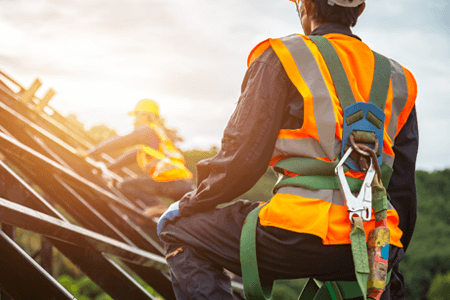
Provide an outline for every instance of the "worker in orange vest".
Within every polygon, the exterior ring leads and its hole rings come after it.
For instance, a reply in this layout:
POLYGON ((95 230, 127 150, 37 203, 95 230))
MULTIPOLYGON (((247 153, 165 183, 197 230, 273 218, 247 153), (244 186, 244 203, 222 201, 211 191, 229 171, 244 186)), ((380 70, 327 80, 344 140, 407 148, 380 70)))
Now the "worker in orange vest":
MULTIPOLYGON (((322 164, 335 166, 348 150, 344 144, 344 128, 364 118, 370 119, 374 127, 381 128, 381 136, 376 141, 381 148, 370 150, 379 152, 381 169, 394 171, 389 180, 389 172, 382 172, 390 199, 384 208, 386 224, 390 231, 388 246, 390 279, 380 299, 405 299, 405 289, 403 277, 399 270, 399 264, 411 239, 417 214, 417 203, 415 181, 415 165, 418 146, 418 135, 415 103, 417 92, 416 82, 410 71, 397 62, 373 52, 351 29, 365 9, 365 0, 296 0, 295 4, 304 33, 262 41, 251 51, 238 105, 225 130, 221 149, 216 157, 198 162, 198 183, 196 189, 171 205, 158 222, 158 233, 165 246, 173 286, 177 299, 233 299, 231 283, 224 268, 241 276, 240 238, 245 219, 252 210, 261 206, 256 231, 256 244, 259 273, 263 286, 267 286, 277 279, 314 278, 324 281, 355 281, 355 270, 350 243, 350 234, 353 225, 345 197, 339 193, 338 178, 334 173, 334 168, 326 172, 314 167, 322 164), (217 204, 229 202, 250 189, 266 171, 269 165, 279 174, 281 183, 275 185, 273 198, 266 204, 240 200, 216 209, 217 204), (374 97, 383 102, 380 109, 382 118, 361 111, 344 120, 344 101, 351 99, 356 103, 366 103, 374 97), (319 42, 329 45, 337 60, 337 64, 328 64, 328 56, 318 47, 319 42)), ((363 182, 366 173, 360 170, 346 170, 345 180, 363 182)), ((370 210, 362 231, 367 233, 377 225, 370 210)), ((371 163, 379 162, 371 158, 371 163)))
POLYGON ((127 135, 111 138, 88 150, 86 155, 96 155, 116 149, 122 149, 137 146, 132 150, 118 157, 114 162, 107 164, 107 168, 113 171, 136 162, 147 175, 136 178, 128 178, 118 184, 118 189, 127 197, 140 199, 149 207, 146 212, 149 217, 158 216, 168 208, 157 197, 161 197, 178 200, 186 193, 193 189, 192 174, 186 167, 184 158, 168 137, 159 115, 159 107, 154 100, 144 99, 139 102, 134 110, 128 114, 135 116, 134 131, 127 135))

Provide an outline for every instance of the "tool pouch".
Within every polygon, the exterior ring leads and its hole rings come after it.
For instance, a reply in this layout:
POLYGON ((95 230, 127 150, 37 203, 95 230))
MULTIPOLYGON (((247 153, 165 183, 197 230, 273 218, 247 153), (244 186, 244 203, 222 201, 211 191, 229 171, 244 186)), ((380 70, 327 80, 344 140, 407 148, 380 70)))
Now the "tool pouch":
POLYGON ((372 184, 373 207, 376 219, 375 228, 369 232, 368 243, 367 249, 368 247, 369 272, 367 286, 368 297, 374 299, 379 300, 387 284, 387 277, 389 253, 390 231, 387 225, 387 195, 386 190, 376 175, 372 183, 372 184))

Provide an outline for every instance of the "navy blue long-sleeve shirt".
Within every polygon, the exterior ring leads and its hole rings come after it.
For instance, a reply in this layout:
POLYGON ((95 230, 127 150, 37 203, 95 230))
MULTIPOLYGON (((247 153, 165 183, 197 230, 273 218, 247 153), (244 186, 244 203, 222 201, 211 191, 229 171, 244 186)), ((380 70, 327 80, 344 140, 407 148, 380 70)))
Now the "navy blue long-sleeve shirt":
MULTIPOLYGON (((120 149, 124 149, 135 146, 144 144, 155 149, 157 149, 160 141, 158 136, 153 129, 146 125, 142 125, 137 127, 130 133, 126 135, 113 137, 108 139, 93 147, 87 151, 88 155, 97 155, 103 152, 108 152, 114 150, 120 149)), ((121 155, 113 162, 107 165, 108 168, 113 169, 117 169, 124 166, 129 165, 136 162, 137 148, 121 155)))

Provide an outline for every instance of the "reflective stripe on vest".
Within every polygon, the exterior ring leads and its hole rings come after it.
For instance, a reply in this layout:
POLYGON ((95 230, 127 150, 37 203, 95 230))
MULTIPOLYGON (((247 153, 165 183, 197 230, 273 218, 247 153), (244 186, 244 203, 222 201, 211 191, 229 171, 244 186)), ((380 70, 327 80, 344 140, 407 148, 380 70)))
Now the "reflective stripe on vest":
MULTIPOLYGON (((304 104, 304 120, 301 128, 280 130, 270 165, 290 156, 314 158, 332 162, 339 156, 342 136, 343 112, 327 67, 315 44, 306 36, 294 34, 280 39, 270 39, 258 45, 249 55, 249 64, 267 48, 271 47, 280 60, 288 76, 303 98, 304 104)), ((259 214, 261 224, 265 226, 273 226, 293 231, 313 234, 322 238, 324 244, 342 244, 349 243, 350 225, 346 206, 339 192, 331 190, 314 191, 298 187, 282 187, 267 205, 262 208, 259 214)), ((383 154, 383 163, 392 167, 394 162, 393 141, 405 123, 414 104, 416 93, 415 80, 409 72, 391 59, 391 80, 385 108, 385 128, 383 154)), ((329 39, 341 59, 352 89, 356 101, 367 101, 371 88, 374 64, 373 52, 363 43, 357 39, 340 34, 331 34, 324 36, 329 39)), ((390 203, 387 223, 391 231, 391 244, 401 247, 401 231, 398 227, 398 215, 390 203)), ((375 228, 374 220, 364 223, 365 231, 375 228)), ((347 176, 362 176, 355 173, 347 174, 347 176)))
MULTIPOLYGON (((303 141, 301 146, 307 151, 309 157, 326 157, 332 161, 334 157, 334 130, 328 130, 335 127, 336 121, 331 97, 317 62, 303 39, 296 35, 292 35, 280 40, 274 40, 276 47, 272 46, 279 58, 281 56, 287 59, 282 62, 291 80, 303 96, 305 117, 304 120, 303 132, 306 133, 306 146, 303 141), (289 53, 283 53, 286 49, 289 53)), ((276 151, 283 151, 283 148, 276 147, 276 151)))
POLYGON ((397 132, 397 121, 399 116, 401 112, 407 104, 408 96, 408 87, 405 74, 403 68, 396 62, 391 59, 390 61, 391 65, 391 77, 393 89, 393 103, 396 103, 392 108, 391 116, 387 132, 392 141, 393 141, 397 132))
POLYGON ((146 172, 156 181, 169 181, 187 178, 192 178, 192 173, 184 166, 185 162, 183 157, 173 145, 171 141, 167 137, 164 131, 159 126, 154 123, 148 123, 147 125, 155 132, 159 139, 158 151, 146 145, 140 145, 137 156, 137 161, 142 170, 146 172))

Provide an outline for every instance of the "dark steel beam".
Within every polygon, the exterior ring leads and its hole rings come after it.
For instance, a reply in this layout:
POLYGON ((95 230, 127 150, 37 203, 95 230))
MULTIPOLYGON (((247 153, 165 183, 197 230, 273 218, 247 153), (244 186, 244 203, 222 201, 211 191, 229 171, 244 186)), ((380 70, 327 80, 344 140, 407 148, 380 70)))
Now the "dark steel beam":
POLYGON ((0 133, 0 144, 5 155, 15 157, 26 162, 33 162, 34 165, 41 170, 48 170, 47 172, 58 174, 64 179, 76 183, 76 184, 93 191, 99 195, 98 199, 111 204, 118 206, 121 210, 125 210, 129 213, 144 220, 147 219, 142 210, 133 205, 129 202, 124 202, 115 195, 85 179, 76 173, 70 170, 65 168, 38 152, 1 132, 0 133))
MULTIPOLYGON (((15 227, 8 225, 4 224, 0 224, 1 226, 2 231, 13 241, 15 241, 16 237, 16 232, 15 227)), ((11 296, 8 294, 2 289, 1 288, 1 283, 0 286, 0 299, 3 300, 13 300, 11 296)))
MULTIPOLYGON (((77 185, 79 192, 93 191, 94 195, 90 192, 88 197, 77 198, 93 199, 90 204, 97 210, 103 210, 102 214, 111 218, 116 217, 110 211, 109 205, 104 205, 104 201, 117 207, 129 216, 134 223, 143 224, 148 228, 150 223, 155 223, 146 217, 141 210, 136 209, 132 209, 127 205, 122 204, 115 195, 103 190, 82 178, 75 173, 62 167, 53 161, 12 139, 0 133, 0 144, 4 140, 5 150, 5 155, 11 154, 13 159, 19 157, 21 161, 31 161, 38 164, 37 168, 47 173, 52 171, 61 173, 57 177, 59 185, 51 184, 48 177, 42 177, 43 173, 39 174, 30 174, 33 180, 42 181, 46 181, 40 186, 51 186, 49 193, 56 193, 53 198, 61 197, 64 198, 64 193, 57 186, 62 185, 69 190, 73 199, 74 191, 64 183, 68 181, 73 185, 77 185), (80 186, 80 180, 86 184, 80 186), (98 202, 99 199, 104 200, 102 204, 98 202), (65 175, 65 179, 58 178, 65 175)), ((133 243, 139 242, 137 246, 153 252, 161 252, 161 246, 158 247, 159 241, 153 231, 156 224, 152 224, 153 230, 150 234, 153 239, 150 239, 148 236, 134 230, 128 224, 124 224, 123 220, 116 218, 114 225, 119 227, 119 231, 127 231, 127 235, 134 234, 133 243)), ((87 209, 79 206, 71 212, 77 214, 79 218, 93 213, 92 206, 87 209)), ((97 214, 97 218, 88 218, 88 222, 93 222, 101 217, 97 214)), ((75 202, 63 201, 65 202, 60 204, 64 207, 75 202)), ((101 228, 103 227, 97 225, 88 227, 92 230, 101 228)), ((30 168, 27 168, 28 173, 30 168)), ((71 209, 66 207, 64 209, 71 209)))
POLYGON ((5 234, 0 231, 0 264, 2 269, 0 273, 0 283, 3 289, 15 300, 27 300, 31 299, 42 300, 74 300, 73 296, 42 268, 30 257, 13 241, 5 234))
POLYGON ((135 263, 142 266, 155 268, 162 271, 168 272, 168 266, 163 256, 156 255, 110 238, 80 227, 63 221, 7 200, 0 198, 0 222, 35 232, 50 237, 80 246, 86 248, 94 247, 97 251, 111 254, 118 257, 123 260, 135 263))
MULTIPOLYGON (((94 211, 91 211, 83 199, 76 198, 77 195, 72 195, 56 181, 53 177, 47 178, 41 174, 38 178, 33 178, 35 175, 30 172, 29 168, 23 168, 21 164, 21 168, 16 168, 26 176, 30 176, 28 180, 32 179, 46 194, 55 197, 52 200, 66 210, 79 223, 84 227, 93 230, 95 227, 99 233, 121 241, 123 235, 118 232, 117 229, 111 228, 108 221, 102 216, 94 211), (52 178, 54 182, 47 180, 52 178)), ((4 163, 0 161, 0 197, 7 199, 14 199, 15 202, 33 208, 62 220, 68 221, 32 188, 12 170, 4 163), (30 206, 29 198, 33 199, 34 205, 30 206), (19 187, 26 186, 26 189, 19 187)))
MULTIPOLYGON (((104 254, 93 249, 82 247, 64 242, 56 239, 49 238, 53 245, 71 261, 76 265, 90 278, 115 300, 131 300, 129 299, 143 300, 154 299, 154 297, 150 294, 126 272, 112 260, 104 254)), ((156 291, 158 286, 154 286, 156 291)), ((151 270, 149 267, 145 269, 151 270)))
MULTIPOLYGON (((76 205, 72 211, 76 210, 84 215, 81 221, 78 217, 77 221, 82 223, 83 226, 87 223, 82 221, 87 218, 95 225, 86 228, 96 231, 108 231, 105 229, 110 229, 110 231, 113 231, 113 236, 106 234, 109 236, 116 239, 124 242, 132 246, 136 245, 126 236, 114 226, 110 222, 110 221, 101 214, 93 207, 80 195, 68 185, 57 175, 55 175, 55 179, 61 184, 61 186, 66 190, 59 193, 60 197, 68 194, 73 199, 78 201, 80 205, 76 205)), ((73 202, 71 206, 75 206, 73 202)))
MULTIPOLYGON (((141 291, 142 287, 132 278, 100 253, 90 249, 86 249, 51 238, 47 238, 54 246, 74 263, 87 275, 108 294, 116 299, 129 299, 125 295, 136 295, 131 299, 147 299, 148 294, 141 291)), ((0 196, 19 197, 22 198, 18 201, 28 207, 33 208, 64 221, 68 222, 58 211, 48 204, 46 200, 10 169, 7 165, 0 161, 0 196)), ((155 276, 146 283, 154 287, 160 293, 159 285, 155 284, 162 280, 155 276)), ((9 300, 6 295, 4 295, 5 300, 9 300)), ((164 275, 159 274, 160 277, 164 275)), ((151 270, 149 268, 144 269, 151 270)))
POLYGON ((53 251, 52 245, 45 237, 41 236, 41 249, 39 250, 39 254, 41 262, 40 263, 42 267, 45 271, 51 275, 53 274, 52 271, 53 251))
POLYGON ((13 298, 2 289, 1 284, 0 282, 0 300, 13 300, 13 298))

